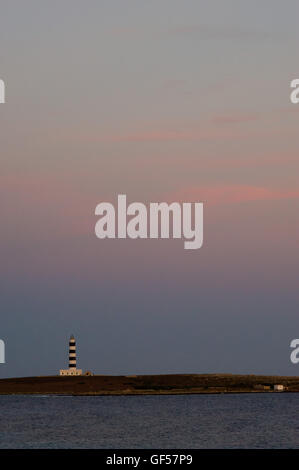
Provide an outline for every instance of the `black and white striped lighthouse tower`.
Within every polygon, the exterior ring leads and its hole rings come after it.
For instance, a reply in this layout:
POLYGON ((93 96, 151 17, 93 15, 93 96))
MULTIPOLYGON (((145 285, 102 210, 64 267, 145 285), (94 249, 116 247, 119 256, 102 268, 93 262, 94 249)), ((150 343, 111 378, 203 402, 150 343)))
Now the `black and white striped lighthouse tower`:
POLYGON ((68 358, 69 360, 68 365, 69 369, 60 369, 59 375, 63 376, 68 375, 82 375, 82 369, 77 369, 77 364, 76 347, 76 343, 75 339, 73 335, 72 334, 69 340, 69 351, 68 358))
POLYGON ((69 342, 69 369, 76 369, 76 343, 75 339, 73 335, 71 335, 69 342))

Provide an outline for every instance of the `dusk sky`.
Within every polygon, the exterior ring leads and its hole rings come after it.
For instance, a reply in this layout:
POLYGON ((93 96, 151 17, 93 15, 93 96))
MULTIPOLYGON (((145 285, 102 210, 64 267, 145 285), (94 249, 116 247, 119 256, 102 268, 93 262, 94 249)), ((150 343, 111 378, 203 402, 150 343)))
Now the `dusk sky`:
POLYGON ((290 340, 299 337, 299 294, 298 283, 299 255, 299 107, 290 102, 290 80, 298 78, 299 6, 298 0, 206 1, 151 0, 64 0, 40 1, 0 0, 0 77, 6 84, 6 103, 0 105, 0 175, 1 255, 0 284, 1 313, 0 336, 6 344, 6 364, 0 364, 0 377, 52 375, 67 366, 68 337, 73 333, 77 339, 78 367, 100 374, 199 373, 215 372, 299 375, 299 365, 290 363, 290 340), (128 202, 192 201, 204 202, 204 244, 200 250, 184 250, 182 240, 99 240, 94 234, 96 204, 105 201, 116 204, 118 194, 127 194, 128 202))

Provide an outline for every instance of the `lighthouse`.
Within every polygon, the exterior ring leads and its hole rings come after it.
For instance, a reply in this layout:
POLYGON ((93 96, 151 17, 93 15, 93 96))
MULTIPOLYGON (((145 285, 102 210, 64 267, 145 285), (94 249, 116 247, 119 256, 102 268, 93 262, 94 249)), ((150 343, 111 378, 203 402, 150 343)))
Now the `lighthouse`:
POLYGON ((67 369, 61 369, 60 371, 60 375, 77 375, 82 375, 82 371, 81 369, 77 369, 77 364, 76 345, 76 341, 73 335, 72 334, 69 340, 69 345, 68 362, 69 368, 67 369))
POLYGON ((71 335, 69 342, 69 369, 75 369, 76 371, 76 343, 75 339, 73 335, 71 335))

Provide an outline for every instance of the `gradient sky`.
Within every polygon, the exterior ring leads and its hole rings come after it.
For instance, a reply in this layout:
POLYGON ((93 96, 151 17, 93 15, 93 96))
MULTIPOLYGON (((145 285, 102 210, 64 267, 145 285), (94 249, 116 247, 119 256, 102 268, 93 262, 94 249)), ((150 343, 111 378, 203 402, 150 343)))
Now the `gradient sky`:
POLYGON ((0 106, 0 235, 0 285, 1 313, 0 336, 6 343, 6 365, 0 365, 0 377, 55 374, 67 364, 67 340, 72 332, 78 340, 78 366, 103 374, 232 372, 299 375, 299 365, 290 364, 290 340, 299 337, 298 303, 299 156, 299 108, 290 103, 290 81, 298 77, 299 5, 297 1, 255 0, 250 1, 104 0, 0 0, 0 76, 6 83, 6 104, 0 106), (103 201, 116 202, 117 194, 127 194, 129 202, 182 201, 204 201, 204 246, 199 250, 184 250, 182 240, 98 240, 94 234, 96 204, 103 201))

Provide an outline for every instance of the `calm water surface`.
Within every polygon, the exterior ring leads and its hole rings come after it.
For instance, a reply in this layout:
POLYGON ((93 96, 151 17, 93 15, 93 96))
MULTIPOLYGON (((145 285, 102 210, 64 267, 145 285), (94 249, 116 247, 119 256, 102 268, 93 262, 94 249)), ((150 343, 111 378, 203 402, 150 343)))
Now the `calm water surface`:
POLYGON ((278 394, 154 396, 67 397, 61 396, 0 396, 0 448, 197 448, 299 448, 299 394, 278 394))

